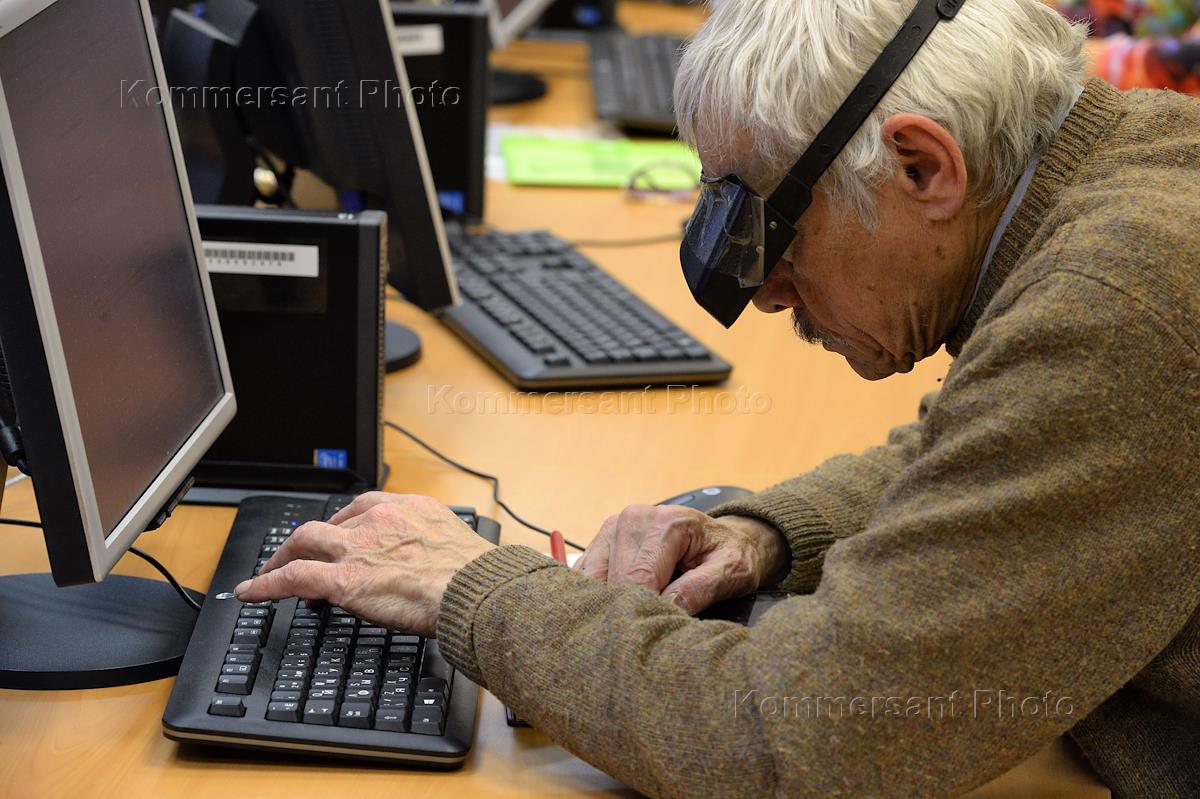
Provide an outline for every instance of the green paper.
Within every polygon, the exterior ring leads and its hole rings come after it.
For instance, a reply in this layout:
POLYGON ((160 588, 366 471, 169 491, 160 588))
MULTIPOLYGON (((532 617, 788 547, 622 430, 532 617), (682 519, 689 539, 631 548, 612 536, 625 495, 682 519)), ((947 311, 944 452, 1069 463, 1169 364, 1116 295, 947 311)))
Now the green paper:
POLYGON ((509 182, 519 185, 626 188, 635 174, 644 171, 638 182, 638 188, 649 188, 651 182, 658 190, 677 191, 693 188, 698 184, 701 168, 699 158, 685 145, 677 141, 636 141, 625 139, 550 138, 508 133, 502 137, 501 146, 509 182))

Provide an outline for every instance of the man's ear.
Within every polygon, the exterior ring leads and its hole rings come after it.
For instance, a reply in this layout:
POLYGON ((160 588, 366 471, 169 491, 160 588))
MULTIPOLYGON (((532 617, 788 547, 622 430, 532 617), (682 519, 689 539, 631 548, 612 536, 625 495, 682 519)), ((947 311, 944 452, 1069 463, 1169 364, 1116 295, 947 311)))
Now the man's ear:
POLYGON ((943 221, 954 217, 966 203, 968 178, 964 157, 958 143, 941 125, 927 117, 910 113, 895 114, 886 120, 881 129, 881 137, 896 159, 898 165, 896 178, 902 191, 922 206, 929 221, 943 221))

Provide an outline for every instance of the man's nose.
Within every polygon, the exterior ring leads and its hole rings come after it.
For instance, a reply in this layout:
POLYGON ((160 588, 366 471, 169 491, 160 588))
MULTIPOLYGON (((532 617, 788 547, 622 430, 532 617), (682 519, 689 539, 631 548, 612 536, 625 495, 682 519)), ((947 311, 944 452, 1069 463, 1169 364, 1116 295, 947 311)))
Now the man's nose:
POLYGON ((757 291, 753 297, 753 303, 760 312, 767 313, 775 313, 798 307, 804 304, 789 277, 790 266, 782 260, 768 275, 765 282, 757 291))

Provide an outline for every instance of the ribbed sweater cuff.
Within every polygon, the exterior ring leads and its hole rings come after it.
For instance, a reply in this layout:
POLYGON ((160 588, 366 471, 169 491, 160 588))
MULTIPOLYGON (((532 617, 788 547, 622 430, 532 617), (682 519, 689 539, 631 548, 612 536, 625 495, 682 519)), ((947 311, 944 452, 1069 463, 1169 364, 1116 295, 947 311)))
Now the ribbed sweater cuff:
POLYGON ((783 489, 777 488, 723 504, 708 513, 714 517, 732 515, 753 517, 772 525, 784 535, 788 542, 792 557, 789 573, 777 586, 781 590, 799 593, 810 593, 816 590, 820 580, 825 552, 838 540, 828 523, 815 508, 806 501, 783 489))
POLYGON ((559 566, 554 561, 531 548, 517 545, 507 545, 487 551, 454 574, 440 604, 437 634, 440 649, 447 661, 473 681, 482 685, 481 669, 475 654, 473 625, 478 609, 493 591, 512 580, 541 569, 559 566))

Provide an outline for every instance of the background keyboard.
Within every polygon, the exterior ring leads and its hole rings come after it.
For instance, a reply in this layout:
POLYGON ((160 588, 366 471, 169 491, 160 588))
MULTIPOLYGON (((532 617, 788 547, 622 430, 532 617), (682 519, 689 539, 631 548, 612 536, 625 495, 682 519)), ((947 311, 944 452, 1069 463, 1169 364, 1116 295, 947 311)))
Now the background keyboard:
POLYGON ((675 129, 673 106, 673 88, 684 39, 667 35, 647 35, 633 36, 619 29, 594 33, 589 36, 592 85, 597 116, 632 131, 671 134, 675 129))
POLYGON ((729 364, 652 308, 567 243, 545 231, 472 233, 455 227, 447 231, 463 303, 440 311, 438 316, 517 387, 538 390, 574 387, 636 386, 722 382, 732 370, 729 364))
MULTIPOLYGON (((241 504, 194 631, 163 718, 165 734, 174 740, 402 762, 433 767, 455 767, 468 755, 473 739, 479 687, 452 669, 441 656, 436 640, 388 629, 335 607, 293 599, 275 602, 240 603, 229 592, 242 580, 257 572, 297 526, 312 519, 327 519, 353 497, 333 496, 328 503, 266 496, 249 498, 241 504)), ((498 543, 499 525, 466 509, 454 510, 485 539, 498 543)))

